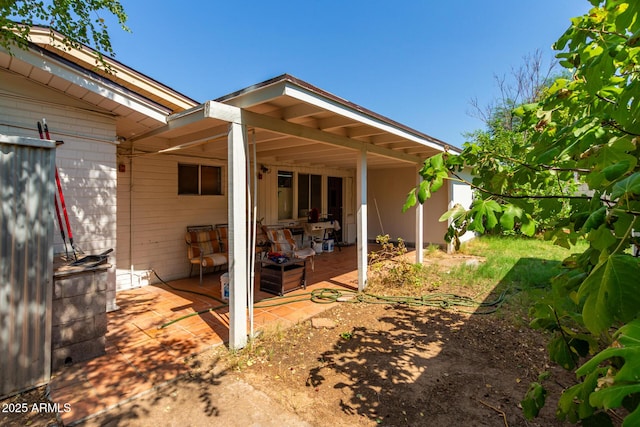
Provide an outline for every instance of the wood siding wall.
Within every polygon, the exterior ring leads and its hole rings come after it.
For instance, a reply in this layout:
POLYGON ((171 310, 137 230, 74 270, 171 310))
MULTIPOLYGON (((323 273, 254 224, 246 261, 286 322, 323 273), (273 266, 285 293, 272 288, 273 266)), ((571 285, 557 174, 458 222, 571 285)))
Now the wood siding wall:
MULTIPOLYGON (((0 133, 11 135, 39 138, 36 122, 46 119, 52 139, 64 141, 56 150, 56 163, 62 183, 65 200, 75 244, 86 253, 99 253, 114 248, 113 258, 117 253, 116 237, 117 183, 116 160, 116 130, 115 119, 111 114, 103 113, 97 108, 31 82, 25 78, 0 70, 0 133)), ((108 272, 109 291, 107 301, 107 309, 113 309, 115 300, 115 267, 108 272)), ((57 221, 54 221, 54 253, 60 254, 65 252, 57 221)))
POLYGON ((120 249, 117 260, 118 289, 127 289, 157 282, 153 270, 164 280, 186 277, 189 273, 190 265, 188 261, 185 240, 186 227, 190 225, 227 223, 227 199, 226 194, 219 196, 178 195, 178 183, 177 179, 178 163, 183 163, 222 166, 223 174, 223 192, 226 192, 226 162, 188 156, 162 155, 140 155, 130 156, 128 150, 121 150, 117 163, 126 170, 119 173, 118 186, 118 238, 120 249))

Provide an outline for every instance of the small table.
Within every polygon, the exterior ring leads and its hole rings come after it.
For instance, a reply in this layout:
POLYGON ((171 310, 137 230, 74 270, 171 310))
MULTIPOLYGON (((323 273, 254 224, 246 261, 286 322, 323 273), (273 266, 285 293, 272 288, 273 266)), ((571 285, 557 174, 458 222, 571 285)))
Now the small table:
POLYGON ((306 289, 306 259, 297 258, 293 258, 283 263, 278 263, 268 259, 261 260, 260 277, 260 290, 281 296, 288 292, 301 288, 306 289))
POLYGON ((324 221, 313 223, 309 223, 305 224, 305 232, 312 236, 316 236, 322 234, 322 241, 326 240, 328 237, 334 240, 335 246, 337 246, 339 251, 341 250, 337 237, 336 230, 340 230, 340 226, 338 222, 334 220, 329 221, 324 221))

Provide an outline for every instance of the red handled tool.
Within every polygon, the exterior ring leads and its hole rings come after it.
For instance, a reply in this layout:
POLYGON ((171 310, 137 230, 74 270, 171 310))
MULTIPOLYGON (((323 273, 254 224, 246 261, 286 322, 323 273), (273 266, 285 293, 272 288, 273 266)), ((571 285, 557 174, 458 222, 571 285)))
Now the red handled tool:
MULTIPOLYGON (((60 202, 64 216, 68 238, 72 248, 74 259, 77 260, 76 249, 74 243, 73 236, 63 193, 61 182, 59 176, 57 166, 55 172, 55 176, 57 188, 57 194, 55 198, 56 211, 61 232, 68 258, 68 255, 63 225, 58 204, 58 198, 60 202)), ((43 126, 40 122, 37 123, 38 129, 41 139, 51 139, 45 119, 43 119, 43 126), (44 135, 43 132, 43 127, 44 125, 44 135)))

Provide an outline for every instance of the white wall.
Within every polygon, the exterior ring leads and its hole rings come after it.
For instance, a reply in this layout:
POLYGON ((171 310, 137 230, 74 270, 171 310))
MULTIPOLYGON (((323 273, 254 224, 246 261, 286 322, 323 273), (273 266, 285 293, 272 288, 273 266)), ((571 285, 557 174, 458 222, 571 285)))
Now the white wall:
POLYGON ((121 148, 118 157, 118 164, 126 171, 118 173, 118 231, 119 251, 117 259, 117 286, 119 290, 142 286, 159 281, 151 271, 155 271, 163 280, 187 277, 190 269, 185 241, 186 227, 192 225, 227 223, 227 196, 195 196, 178 195, 178 163, 186 163, 216 166, 222 166, 223 174, 223 192, 226 192, 226 163, 220 160, 170 155, 130 155, 130 150, 121 148))
MULTIPOLYGON (((460 182, 450 181, 450 186, 451 200, 449 204, 450 208, 457 204, 461 205, 467 209, 470 208, 473 198, 473 190, 469 185, 460 182)), ((470 171, 466 170, 458 173, 458 175, 466 181, 471 182, 472 178, 470 171)), ((462 236, 460 236, 460 242, 464 242, 476 237, 473 232, 468 231, 462 236)))
MULTIPOLYGON (((227 160, 217 157, 205 146, 192 150, 184 150, 177 155, 153 154, 142 154, 141 151, 153 151, 164 147, 161 140, 146 140, 143 146, 134 144, 134 156, 128 143, 118 148, 117 164, 122 171, 117 173, 118 177, 117 238, 119 243, 117 262, 117 290, 127 289, 159 282, 153 271, 165 281, 189 276, 190 268, 185 240, 186 226, 193 225, 227 223, 227 160), (185 196, 177 194, 177 173, 178 163, 186 163, 221 166, 223 174, 223 196, 185 196)), ((277 169, 303 173, 323 175, 322 201, 326 204, 326 176, 343 177, 343 201, 345 222, 354 222, 353 205, 353 171, 336 169, 303 167, 292 165, 274 165, 261 162, 258 158, 258 166, 263 165, 269 169, 258 181, 258 219, 262 219, 264 225, 278 223, 277 206, 277 169)))
MULTIPOLYGON (((78 248, 89 254, 99 253, 111 248, 117 253, 116 240, 117 180, 116 169, 115 118, 110 114, 101 111, 96 107, 68 97, 55 91, 33 83, 20 76, 0 70, 0 133, 39 138, 36 123, 46 118, 52 139, 65 141, 56 150, 56 163, 61 180, 74 241, 78 248)), ((113 309, 115 300, 115 267, 108 273, 108 309, 113 309)), ((54 241, 54 252, 58 254, 65 252, 57 220, 55 224, 54 241)))
MULTIPOLYGON (((402 209, 409 191, 416 186, 418 174, 415 166, 409 166, 390 169, 374 169, 368 171, 368 193, 367 197, 368 207, 368 240, 374 240, 379 235, 388 233, 392 241, 400 237, 410 244, 415 244, 415 207, 403 213, 402 209)), ((446 186, 433 195, 423 206, 424 230, 424 245, 435 244, 443 245, 447 224, 437 220, 447 210, 448 192, 446 186)))

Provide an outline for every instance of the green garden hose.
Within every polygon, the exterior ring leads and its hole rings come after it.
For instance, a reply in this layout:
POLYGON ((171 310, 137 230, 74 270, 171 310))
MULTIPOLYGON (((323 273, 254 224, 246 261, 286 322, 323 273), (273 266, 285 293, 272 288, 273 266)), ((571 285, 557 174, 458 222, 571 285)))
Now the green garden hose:
MULTIPOLYGON (((437 293, 424 295, 416 297, 408 296, 383 296, 361 292, 331 288, 319 288, 310 292, 269 298, 261 300, 254 308, 265 308, 279 306, 297 302, 310 301, 320 304, 329 304, 338 302, 375 304, 404 305, 410 307, 431 307, 445 309, 456 307, 476 307, 474 311, 457 310, 471 314, 490 314, 496 312, 506 299, 507 290, 503 292, 492 301, 476 301, 471 298, 448 293, 437 293)), ((175 323, 193 316, 205 314, 228 306, 226 302, 211 295, 195 291, 177 288, 170 285, 159 277, 155 271, 153 271, 156 276, 162 283, 177 291, 191 293, 207 297, 221 303, 220 305, 185 315, 160 325, 158 329, 163 329, 175 323)))

